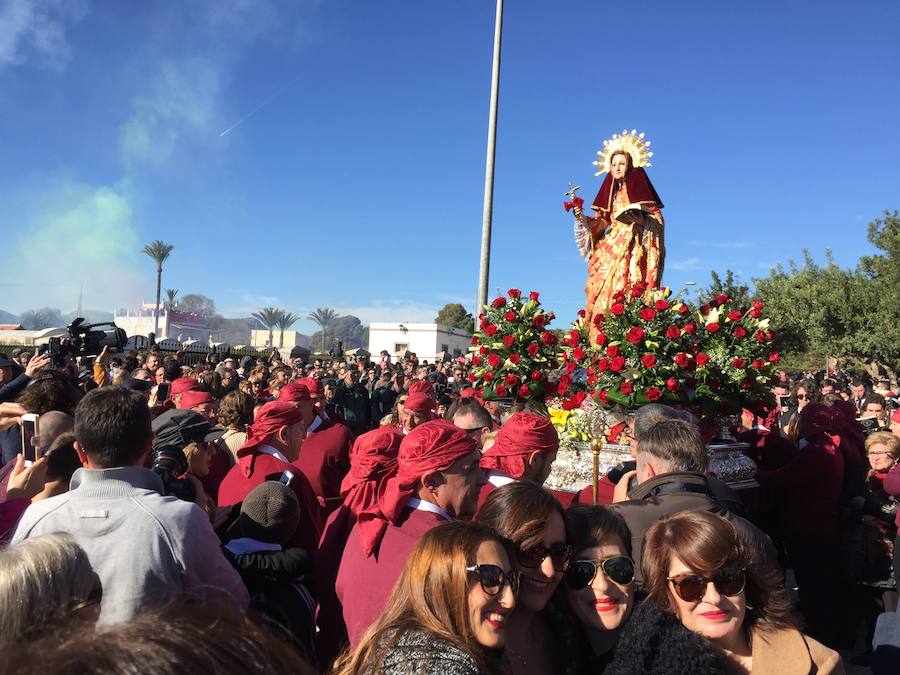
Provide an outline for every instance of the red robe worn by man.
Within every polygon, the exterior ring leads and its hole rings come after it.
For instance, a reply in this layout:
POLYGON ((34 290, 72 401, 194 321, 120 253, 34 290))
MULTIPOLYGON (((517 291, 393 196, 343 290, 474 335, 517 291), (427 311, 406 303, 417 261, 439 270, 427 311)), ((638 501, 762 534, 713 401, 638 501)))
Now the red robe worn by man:
POLYGON ((322 508, 324 518, 342 503, 340 492, 341 481, 350 469, 349 457, 353 434, 346 425, 322 418, 315 410, 315 401, 310 390, 308 380, 304 378, 287 384, 280 390, 279 399, 297 406, 301 412, 307 426, 306 435, 300 455, 294 463, 308 478, 322 508))
POLYGON ((317 624, 320 631, 316 646, 320 666, 324 673, 328 671, 333 660, 348 643, 341 604, 335 591, 335 584, 339 567, 347 539, 360 513, 375 506, 380 492, 384 487, 384 480, 395 472, 400 444, 404 437, 396 427, 384 426, 361 435, 356 439, 350 454, 350 471, 345 477, 340 488, 344 503, 328 517, 315 559, 317 597, 319 601, 317 624))
POLYGON ((486 474, 486 483, 482 489, 479 501, 479 507, 493 489, 520 479, 530 480, 542 485, 549 475, 559 447, 559 436, 549 418, 530 412, 518 412, 509 417, 498 433, 495 443, 485 451, 480 463, 486 474))
MULTIPOLYGON (((211 459, 207 475, 199 478, 205 492, 212 501, 217 503, 219 487, 234 463, 231 453, 217 445, 209 447, 214 448, 214 453, 211 459)), ((179 409, 192 410, 202 415, 212 424, 216 424, 215 413, 216 401, 209 392, 193 389, 182 391, 176 406, 179 409), (209 414, 212 409, 213 415, 209 414)))
POLYGON ((475 513, 479 491, 484 483, 484 477, 478 463, 479 455, 475 441, 447 420, 434 420, 417 426, 400 443, 396 466, 390 472, 376 503, 362 511, 346 542, 335 586, 336 593, 341 604, 351 648, 355 648, 362 634, 380 615, 410 553, 420 538, 429 530, 445 521, 469 518, 475 513))
POLYGON ((307 478, 297 467, 291 464, 299 454, 305 431, 301 412, 292 404, 279 401, 265 403, 257 413, 255 421, 247 427, 247 439, 237 454, 237 463, 229 472, 219 487, 218 506, 229 506, 241 502, 252 489, 266 480, 279 480, 285 470, 294 473, 290 486, 297 496, 301 507, 301 523, 290 543, 302 547, 311 552, 316 549, 322 530, 322 523, 318 502, 307 478))

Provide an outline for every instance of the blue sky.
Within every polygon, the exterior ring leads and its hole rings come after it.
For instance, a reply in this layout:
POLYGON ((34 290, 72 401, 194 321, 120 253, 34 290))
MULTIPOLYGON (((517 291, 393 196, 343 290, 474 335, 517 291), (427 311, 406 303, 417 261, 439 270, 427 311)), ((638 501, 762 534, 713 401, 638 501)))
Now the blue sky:
MULTIPOLYGON (((15 312, 43 305, 72 309, 83 279, 86 307, 110 310, 153 298, 154 264, 139 252, 144 243, 160 237, 177 247, 164 270, 163 286, 209 295, 226 315, 239 317, 270 303, 302 314, 323 305, 370 320, 429 321, 446 301, 473 305, 477 282, 494 4, 489 0, 233 0, 166 2, 0 0, 0 232, 6 242, 0 308, 15 312)), ((490 289, 536 289, 566 324, 582 304, 586 268, 572 241, 571 220, 560 208, 568 179, 580 183, 588 200, 600 185, 591 164, 604 139, 626 127, 645 131, 655 150, 650 176, 666 205, 668 259, 664 282, 674 288, 730 267, 746 281, 807 248, 820 260, 829 246, 845 267, 869 251, 864 226, 885 209, 900 208, 900 5, 894 2, 775 1, 750 3, 654 2, 613 7, 608 3, 507 0, 505 17, 490 289)))

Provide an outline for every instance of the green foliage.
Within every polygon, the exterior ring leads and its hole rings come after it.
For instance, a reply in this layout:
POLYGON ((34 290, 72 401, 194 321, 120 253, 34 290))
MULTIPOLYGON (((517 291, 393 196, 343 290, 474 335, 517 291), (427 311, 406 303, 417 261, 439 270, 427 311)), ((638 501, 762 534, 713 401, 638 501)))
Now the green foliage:
MULTIPOLYGON (((358 317, 352 315, 336 316, 329 328, 330 341, 327 346, 331 346, 336 340, 342 340, 345 350, 362 347, 367 349, 369 334, 368 328, 363 326, 358 317)), ((314 345, 318 343, 325 345, 323 331, 318 331, 310 337, 310 343, 314 345)), ((326 351, 323 345, 322 352, 326 351)))
POLYGON ((198 294, 187 294, 180 299, 178 303, 178 311, 186 313, 192 313, 207 317, 214 316, 216 312, 214 300, 206 296, 198 294))
POLYGON ((474 319, 472 315, 468 313, 463 305, 458 303, 447 303, 439 312, 435 319, 435 323, 452 327, 471 333, 474 329, 474 319))
POLYGON ((171 311, 175 309, 176 303, 176 298, 178 293, 178 289, 165 289, 166 297, 166 308, 171 311))
POLYGON ((162 264, 169 256, 174 248, 175 247, 160 240, 156 240, 145 246, 144 245, 143 252, 154 260, 157 264, 157 270, 161 271, 162 264))
POLYGON ((25 329, 32 330, 39 330, 47 328, 64 327, 67 323, 63 318, 59 309, 45 307, 39 309, 22 312, 18 321, 25 329))
POLYGON ((740 282, 740 278, 731 270, 727 269, 723 280, 715 270, 711 271, 711 281, 708 287, 698 289, 698 305, 710 304, 718 295, 724 294, 729 296, 737 307, 748 309, 753 301, 749 286, 740 282))
POLYGON ((281 319, 283 311, 272 307, 267 307, 250 315, 269 331, 269 346, 272 346, 273 338, 273 330, 278 324, 281 319))
POLYGON ((334 309, 319 307, 306 317, 320 326, 322 352, 326 352, 326 337, 338 316, 334 309))

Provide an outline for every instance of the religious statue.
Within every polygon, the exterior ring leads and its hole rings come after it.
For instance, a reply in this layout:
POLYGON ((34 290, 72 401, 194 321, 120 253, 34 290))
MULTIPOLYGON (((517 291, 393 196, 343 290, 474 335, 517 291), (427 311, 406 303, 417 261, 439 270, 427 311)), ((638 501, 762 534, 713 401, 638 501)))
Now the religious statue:
POLYGON ((648 290, 660 287, 665 257, 662 209, 663 205, 643 167, 650 167, 649 141, 644 141, 644 133, 622 131, 605 141, 594 164, 598 169, 596 175, 607 174, 592 205, 595 216, 586 216, 582 209, 583 200, 575 195, 580 186, 570 186, 570 191, 565 194, 573 199, 564 203, 567 211, 573 209, 575 217, 575 238, 581 255, 588 260, 588 279, 586 285, 586 321, 592 342, 598 330, 593 318, 608 313, 615 291, 643 282, 648 290))

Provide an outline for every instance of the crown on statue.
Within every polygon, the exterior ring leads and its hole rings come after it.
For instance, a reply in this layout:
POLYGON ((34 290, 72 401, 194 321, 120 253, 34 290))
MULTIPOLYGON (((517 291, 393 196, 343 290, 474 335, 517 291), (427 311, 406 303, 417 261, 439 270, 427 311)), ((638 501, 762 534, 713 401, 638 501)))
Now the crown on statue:
POLYGON ((649 151, 650 141, 644 139, 644 133, 638 134, 635 129, 629 133, 626 128, 621 134, 615 134, 609 139, 603 141, 603 147, 598 153, 598 160, 592 163, 597 167, 597 176, 610 170, 610 161, 612 156, 616 151, 623 150, 630 154, 634 167, 648 167, 652 166, 650 162, 653 153, 649 151))

